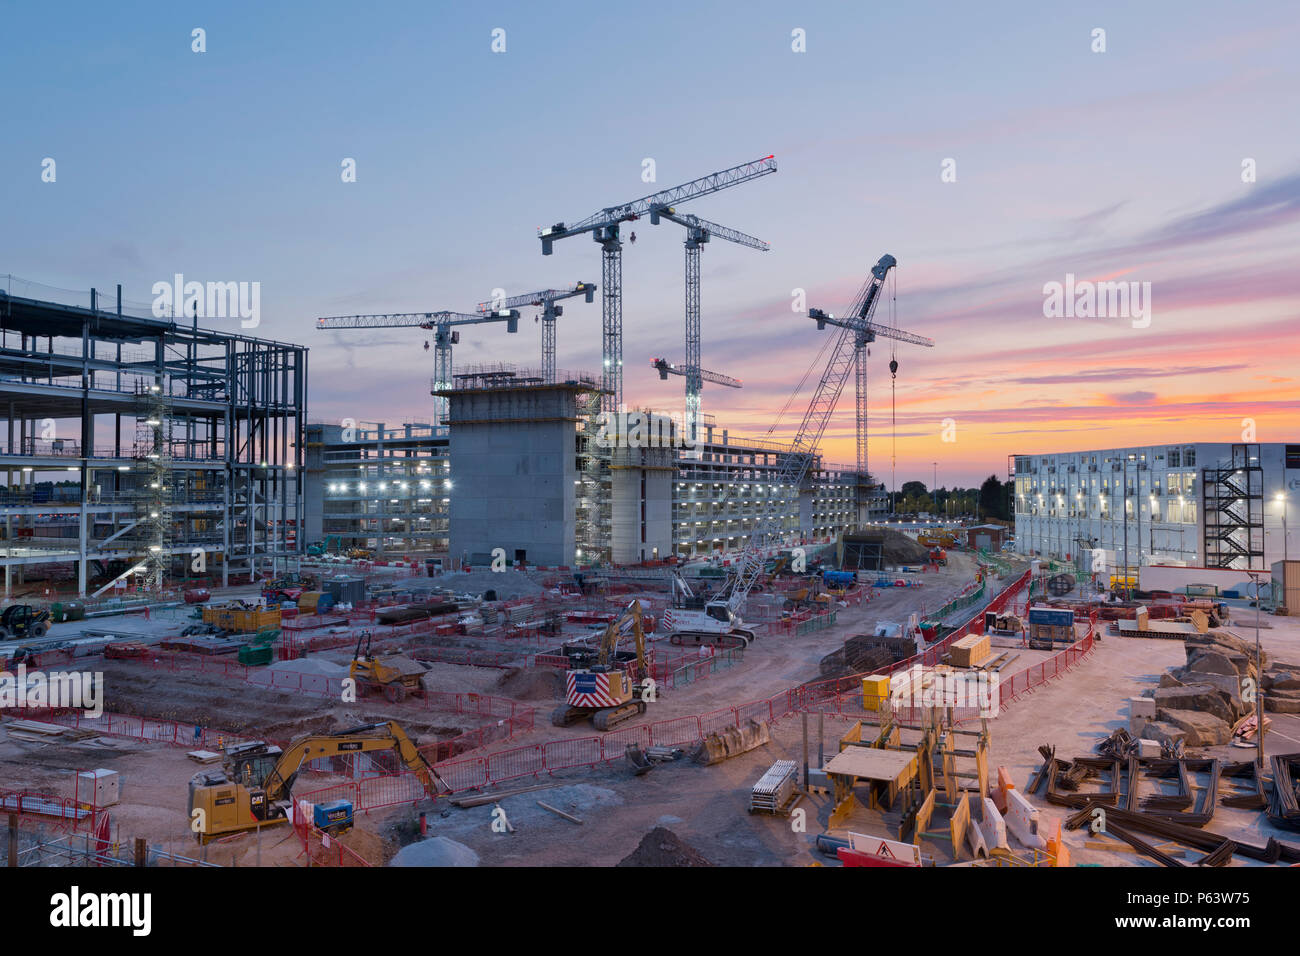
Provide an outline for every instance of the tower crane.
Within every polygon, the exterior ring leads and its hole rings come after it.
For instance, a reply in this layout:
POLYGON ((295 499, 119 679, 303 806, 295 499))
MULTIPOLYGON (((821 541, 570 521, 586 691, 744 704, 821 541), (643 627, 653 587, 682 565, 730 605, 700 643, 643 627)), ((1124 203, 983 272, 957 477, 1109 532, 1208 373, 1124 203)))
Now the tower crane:
MULTIPOLYGON (((505 321, 509 333, 517 332, 520 313, 513 309, 501 309, 488 313, 463 313, 448 311, 417 313, 379 314, 321 317, 317 319, 317 329, 346 330, 388 328, 419 328, 434 331, 435 355, 435 373, 432 391, 450 388, 453 368, 451 347, 459 342, 458 326, 505 321)), ((437 396, 435 403, 435 421, 440 424, 445 418, 448 400, 437 396)))
MULTIPOLYGON (((837 322, 841 331, 833 345, 826 367, 816 387, 788 451, 780 456, 776 473, 768 480, 780 489, 797 491, 816 458, 821 439, 854 362, 856 332, 858 328, 870 328, 883 286, 896 261, 892 255, 885 255, 876 264, 845 315, 852 318, 837 322)), ((750 591, 764 570, 764 549, 781 540, 785 516, 781 510, 774 511, 769 508, 756 518, 747 545, 733 562, 734 572, 726 585, 703 611, 672 610, 672 638, 675 643, 683 643, 693 638, 697 641, 751 640, 752 631, 746 629, 740 615, 750 591)))
POLYGON ((555 304, 559 301, 581 295, 585 296, 585 302, 593 302, 596 284, 588 282, 578 282, 568 289, 549 289, 508 298, 501 301, 482 302, 478 306, 478 312, 488 314, 496 310, 540 306, 543 310, 541 314, 542 328, 543 378, 546 383, 553 384, 555 380, 556 342, 556 319, 563 315, 563 307, 555 304))
MULTIPOLYGON (((701 369, 697 369, 700 380, 738 389, 744 385, 741 380, 719 373, 701 369)), ((669 374, 689 377, 690 373, 688 369, 673 364, 662 358, 653 358, 650 363, 653 368, 658 369, 660 380, 666 380, 669 374)))
MULTIPOLYGON (((868 475, 868 453, 867 346, 879 337, 927 347, 934 347, 935 343, 930 338, 875 322, 870 317, 852 314, 845 318, 838 318, 819 309, 811 309, 808 316, 816 321, 818 330, 824 330, 828 323, 852 332, 856 388, 856 432, 857 448, 856 467, 860 483, 868 475)), ((897 374, 897 361, 890 361, 891 374, 897 374)))
POLYGON ((555 241, 589 232, 602 249, 602 408, 607 411, 616 411, 623 402, 622 349, 622 274, 620 225, 650 215, 655 208, 671 208, 677 204, 722 190, 776 172, 775 157, 770 155, 619 205, 607 207, 575 223, 558 222, 539 231, 543 256, 552 254, 555 241))
POLYGON ((658 224, 661 219, 683 226, 687 230, 684 242, 685 256, 685 361, 683 366, 685 378, 685 433, 692 442, 696 438, 697 422, 701 408, 701 392, 704 379, 701 363, 702 340, 701 323, 700 254, 702 246, 715 237, 764 252, 770 249, 769 243, 749 235, 689 214, 679 214, 670 206, 659 205, 651 208, 651 224, 658 224))

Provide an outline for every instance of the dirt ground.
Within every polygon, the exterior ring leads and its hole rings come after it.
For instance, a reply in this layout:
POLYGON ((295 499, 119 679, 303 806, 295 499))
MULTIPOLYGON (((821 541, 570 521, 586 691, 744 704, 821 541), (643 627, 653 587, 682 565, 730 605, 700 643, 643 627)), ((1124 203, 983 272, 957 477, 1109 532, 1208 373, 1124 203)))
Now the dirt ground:
MULTIPOLYGON (((616 865, 638 851, 645 862, 702 859, 721 866, 836 865, 816 851, 814 840, 829 824, 830 798, 816 793, 801 800, 802 820, 747 813, 750 788, 775 759, 801 760, 801 721, 792 717, 774 724, 770 744, 708 768, 680 759, 638 777, 621 761, 506 785, 554 784, 553 788, 509 797, 493 804, 461 810, 443 801, 359 815, 357 828, 341 840, 372 863, 384 864, 401 848, 421 841, 416 814, 426 812, 427 837, 443 837, 476 853, 481 865, 616 865), (582 819, 577 825, 537 805, 539 800, 582 819), (641 842, 657 827, 671 832, 680 845, 660 834, 644 847, 641 842), (503 812, 514 832, 494 825, 503 812)), ((111 709, 277 737, 367 720, 396 719, 423 742, 452 735, 484 721, 481 717, 422 711, 418 705, 365 701, 361 707, 258 687, 217 675, 155 672, 134 662, 110 662, 104 667, 111 709)), ((1021 788, 1041 763, 1037 746, 1053 743, 1064 758, 1092 753, 1096 742, 1127 722, 1127 700, 1154 686, 1165 669, 1183 662, 1182 642, 1106 636, 1091 657, 1046 686, 1022 697, 989 723, 992 768, 1006 765, 1021 788)), ((104 766, 122 773, 122 803, 111 811, 116 832, 197 855, 185 814, 187 782, 198 769, 181 748, 104 737, 80 742, 30 743, 11 737, 0 723, 0 788, 44 789, 71 795, 74 771, 104 766)), ((763 636, 746 651, 742 663, 681 688, 661 692, 643 721, 654 721, 738 705, 819 677, 819 661, 851 635, 868 632, 877 621, 904 621, 910 612, 937 608, 974 577, 971 556, 950 551, 950 566, 920 577, 923 588, 879 589, 869 603, 839 610, 836 627, 803 635, 763 636)), ((509 697, 538 710, 534 730, 488 748, 495 750, 590 734, 590 727, 551 727, 546 715, 561 686, 553 674, 435 663, 426 678, 434 689, 509 697)), ((212 843, 207 858, 223 864, 302 865, 301 848, 288 826, 212 843)), ((1270 833, 1296 844, 1298 835, 1274 831, 1261 813, 1218 807, 1211 829, 1262 844, 1270 833)), ((1282 659, 1300 660, 1300 620, 1265 617, 1262 646, 1282 659)), ((1085 848, 1086 833, 1066 833, 1075 862, 1146 866, 1140 857, 1085 848)), ((1268 752, 1300 752, 1300 716, 1273 714, 1268 752)), ((1051 655, 996 637, 993 646, 1020 655, 1003 673, 1013 674, 1051 655)), ((897 820, 864 811, 850 825, 865 832, 887 834, 897 820)), ((829 758, 848 721, 826 719, 819 744, 829 758)), ((924 839, 922 852, 944 862, 952 855, 943 843, 924 839)), ((339 778, 314 773, 298 792, 325 787, 339 778)), ((1230 630, 1251 641, 1254 617, 1237 621, 1230 630)), ((1218 747, 1226 759, 1243 760, 1252 752, 1218 747)), ((1062 813, 1038 796, 1030 800, 1051 817, 1062 813)), ((815 766, 818 746, 816 717, 809 720, 815 766)), ((351 653, 321 655, 343 662, 351 653)))

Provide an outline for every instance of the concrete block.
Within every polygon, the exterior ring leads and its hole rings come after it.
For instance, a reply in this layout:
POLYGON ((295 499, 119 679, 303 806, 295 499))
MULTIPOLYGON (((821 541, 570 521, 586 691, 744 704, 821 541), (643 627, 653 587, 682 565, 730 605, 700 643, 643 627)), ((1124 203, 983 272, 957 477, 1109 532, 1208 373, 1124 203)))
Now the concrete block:
POLYGON ((1129 699, 1129 711, 1131 717, 1141 717, 1149 719, 1154 719, 1156 715, 1156 706, 1154 698, 1140 697, 1134 697, 1129 699))
POLYGON ((1038 834, 1039 812, 1016 790, 1007 791, 1007 811, 1004 819, 1007 829, 1023 846, 1033 849, 1046 849, 1046 840, 1038 834))
POLYGON ((990 848, 1008 849, 1006 822, 991 797, 985 797, 982 802, 982 818, 978 823, 986 844, 990 848))
POLYGON ((1138 756, 1144 758, 1160 758, 1162 751, 1161 745, 1158 741, 1149 739, 1140 739, 1137 741, 1138 751, 1138 756))

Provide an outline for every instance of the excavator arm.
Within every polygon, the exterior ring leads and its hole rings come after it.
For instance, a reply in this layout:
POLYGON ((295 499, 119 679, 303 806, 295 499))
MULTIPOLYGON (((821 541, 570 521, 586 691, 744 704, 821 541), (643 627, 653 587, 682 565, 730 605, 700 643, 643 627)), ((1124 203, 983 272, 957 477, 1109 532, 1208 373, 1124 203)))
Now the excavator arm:
POLYGON ((645 642, 642 624, 642 608, 639 600, 633 600, 623 614, 609 625, 602 639, 597 663, 603 666, 609 664, 629 623, 635 639, 638 666, 644 674, 646 663, 645 642))
POLYGON ((433 767, 398 724, 390 721, 361 726, 333 734, 306 735, 295 740, 285 749, 264 785, 268 799, 273 801, 284 798, 291 790, 293 781, 304 763, 321 758, 363 752, 395 750, 404 763, 413 771, 431 796, 437 795, 441 781, 433 767))

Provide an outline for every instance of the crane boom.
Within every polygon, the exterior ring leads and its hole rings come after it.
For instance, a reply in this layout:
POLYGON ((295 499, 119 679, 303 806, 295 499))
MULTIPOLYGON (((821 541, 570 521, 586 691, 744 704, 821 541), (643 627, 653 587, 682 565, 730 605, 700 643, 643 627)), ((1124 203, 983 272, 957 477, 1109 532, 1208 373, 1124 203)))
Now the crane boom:
MULTIPOLYGON (((835 325, 853 332, 854 362, 856 389, 856 465, 860 484, 868 475, 868 439, 867 346, 878 338, 883 338, 926 347, 934 347, 934 341, 927 337, 875 322, 871 318, 852 313, 844 318, 837 318, 819 309, 809 309, 809 317, 816 320, 818 329, 824 329, 827 324, 835 325)), ((895 362, 891 367, 891 374, 895 373, 897 366, 895 362)))
MULTIPOLYGON (((833 345, 826 367, 804 414, 789 450, 780 461, 775 481, 778 486, 798 489, 812 464, 829 420, 853 365, 855 330, 845 323, 833 345)), ((763 570, 763 551, 782 530, 784 515, 767 510, 756 522, 748 543, 740 557, 727 604, 734 613, 743 607, 748 594, 763 570)), ((846 314, 854 317, 862 324, 870 324, 888 274, 897 264, 893 255, 885 255, 876 264, 846 314)))
POLYGON ((498 309, 514 309, 533 306, 542 307, 542 367, 543 379, 548 383, 555 383, 556 339, 556 319, 563 315, 563 307, 555 303, 581 294, 589 304, 593 301, 597 284, 588 282, 579 282, 566 289, 548 289, 507 298, 503 300, 479 303, 478 309, 482 314, 498 309))
POLYGON ((655 207, 670 207, 675 204, 699 198, 777 171, 774 155, 769 156, 713 173, 623 204, 607 207, 571 225, 561 222, 539 230, 544 255, 551 255, 552 243, 557 240, 626 221, 634 221, 651 213, 655 207))
MULTIPOLYGON (((741 380, 716 372, 700 369, 699 373, 701 380, 733 388, 740 388, 744 385, 741 380)), ((689 376, 689 371, 683 367, 677 366, 662 358, 653 358, 650 365, 658 370, 661 380, 666 380, 668 374, 683 376, 689 376)))
MULTIPOLYGON (((321 317, 316 320, 318 330, 347 330, 385 328, 420 328, 434 331, 435 355, 435 371, 433 393, 450 388, 453 368, 452 348, 460 339, 455 327, 505 321, 508 333, 517 333, 520 314, 516 309, 498 309, 490 312, 464 313, 452 311, 442 311, 417 313, 378 314, 321 317)), ((448 400, 440 396, 435 401, 435 421, 440 422, 445 418, 448 400)))
POLYGON ((543 256, 552 254, 554 241, 589 232, 602 249, 602 410, 616 411, 623 404, 622 343, 623 335, 621 242, 619 230, 620 223, 634 221, 655 211, 720 191, 775 172, 777 168, 774 156, 769 156, 713 173, 623 204, 607 207, 573 224, 559 223, 538 230, 543 256))

